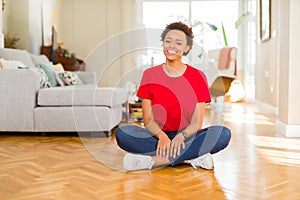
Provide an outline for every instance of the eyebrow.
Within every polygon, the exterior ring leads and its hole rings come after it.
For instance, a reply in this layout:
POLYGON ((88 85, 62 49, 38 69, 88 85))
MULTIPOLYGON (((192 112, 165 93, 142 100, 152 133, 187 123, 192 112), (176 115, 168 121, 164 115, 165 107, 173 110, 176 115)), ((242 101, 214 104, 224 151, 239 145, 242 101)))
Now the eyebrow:
MULTIPOLYGON (((181 39, 176 39, 176 41, 184 41, 181 39)), ((168 37, 164 38, 167 39, 172 39, 174 38, 168 37)))

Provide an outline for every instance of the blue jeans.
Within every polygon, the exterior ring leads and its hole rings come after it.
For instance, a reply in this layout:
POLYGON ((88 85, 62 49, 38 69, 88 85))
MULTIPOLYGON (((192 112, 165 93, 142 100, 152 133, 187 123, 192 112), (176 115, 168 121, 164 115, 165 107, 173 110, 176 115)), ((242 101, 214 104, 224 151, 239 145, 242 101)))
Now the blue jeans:
MULTIPOLYGON (((200 130, 196 133, 186 142, 186 146, 176 158, 169 157, 170 165, 174 166, 180 163, 185 160, 190 160, 205 154, 208 153, 214 154, 225 148, 229 143, 231 137, 231 133, 229 129, 223 126, 211 126, 200 130)), ((119 146, 124 150, 131 153, 147 155, 153 156, 156 155, 156 151, 158 142, 158 139, 152 135, 149 131, 144 128, 138 126, 132 125, 127 125, 119 128, 116 132, 116 139, 119 146)), ((177 130, 176 132, 166 132, 171 141, 178 133, 177 130)))

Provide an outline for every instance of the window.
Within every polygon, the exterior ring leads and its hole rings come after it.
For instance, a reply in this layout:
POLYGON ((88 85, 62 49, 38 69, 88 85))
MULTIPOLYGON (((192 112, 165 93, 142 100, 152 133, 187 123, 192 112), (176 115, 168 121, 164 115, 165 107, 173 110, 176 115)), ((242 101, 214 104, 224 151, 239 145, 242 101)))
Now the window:
POLYGON ((143 24, 144 24, 146 28, 163 28, 168 24, 175 21, 183 21, 187 22, 189 18, 189 3, 187 2, 144 2, 143 5, 143 24))
POLYGON ((200 24, 193 28, 195 33, 195 41, 199 43, 206 51, 208 50, 220 48, 225 46, 222 30, 222 24, 223 24, 226 35, 228 41, 228 45, 237 47, 237 43, 238 39, 237 35, 237 31, 235 28, 235 22, 238 18, 238 1, 191 1, 191 24, 200 24), (206 23, 215 25, 218 29, 216 32, 210 29, 206 23), (198 23, 201 22, 201 24, 198 23))
POLYGON ((222 29, 222 22, 224 26, 229 46, 237 46, 237 31, 234 26, 235 22, 238 18, 238 1, 229 0, 225 1, 217 1, 169 1, 165 2, 149 1, 143 1, 143 23, 146 28, 164 28, 166 24, 177 21, 182 21, 192 26, 195 34, 195 42, 199 43, 206 50, 219 48, 224 46, 224 43, 222 29), (214 24, 218 29, 217 31, 213 31, 206 23, 214 24))
MULTIPOLYGON (((193 30, 195 37, 193 42, 206 52, 209 50, 225 47, 222 29, 222 24, 223 24, 229 46, 237 46, 238 38, 237 30, 235 28, 235 22, 238 18, 238 7, 239 3, 238 0, 230 0, 194 1, 190 0, 174 1, 161 1, 141 0, 142 4, 143 16, 142 22, 146 28, 159 28, 164 29, 166 25, 172 22, 179 21, 185 22, 193 27, 193 30), (207 24, 207 23, 215 25, 218 29, 214 32, 207 24)), ((144 54, 143 63, 144 65, 148 63, 149 65, 158 64, 164 61, 163 55, 156 50, 149 50, 144 54)), ((192 58, 191 60, 196 60, 192 58)))

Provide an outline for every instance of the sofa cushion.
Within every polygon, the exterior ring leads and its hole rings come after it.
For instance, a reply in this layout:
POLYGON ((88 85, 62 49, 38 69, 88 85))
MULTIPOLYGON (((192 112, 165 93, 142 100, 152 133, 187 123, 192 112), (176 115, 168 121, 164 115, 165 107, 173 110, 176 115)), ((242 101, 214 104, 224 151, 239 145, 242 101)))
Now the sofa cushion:
POLYGON ((67 86, 47 88, 41 89, 38 93, 38 100, 37 104, 40 106, 104 106, 113 107, 121 104, 127 101, 127 93, 124 88, 102 87, 98 87, 95 85, 80 85, 78 86, 67 86))
POLYGON ((39 66, 41 64, 51 64, 51 63, 47 57, 48 56, 42 55, 36 55, 29 53, 32 60, 35 66, 39 66))
POLYGON ((89 132, 108 131, 120 123, 122 116, 122 109, 121 104, 112 108, 100 106, 91 106, 57 107, 36 107, 34 110, 34 124, 36 132, 50 132, 54 130, 61 132, 89 132))
POLYGON ((0 48, 0 58, 3 58, 7 60, 16 60, 21 62, 25 65, 31 68, 34 68, 35 66, 35 65, 32 60, 29 53, 25 50, 14 49, 6 48, 0 48))

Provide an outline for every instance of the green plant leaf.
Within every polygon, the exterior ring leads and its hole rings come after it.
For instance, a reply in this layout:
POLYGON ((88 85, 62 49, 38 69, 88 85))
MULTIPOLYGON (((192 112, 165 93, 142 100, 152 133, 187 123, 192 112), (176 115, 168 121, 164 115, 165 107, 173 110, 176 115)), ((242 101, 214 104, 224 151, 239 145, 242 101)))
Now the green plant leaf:
POLYGON ((243 13, 238 19, 235 23, 235 27, 236 29, 247 19, 250 14, 249 12, 245 12, 247 13, 243 13))
POLYGON ((224 42, 225 46, 228 47, 228 43, 226 34, 223 22, 222 23, 222 30, 224 42))
POLYGON ((206 24, 214 31, 217 31, 218 28, 214 25, 207 22, 206 24))

